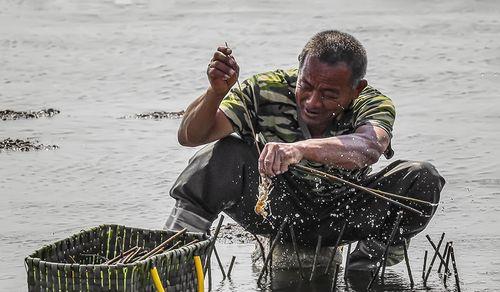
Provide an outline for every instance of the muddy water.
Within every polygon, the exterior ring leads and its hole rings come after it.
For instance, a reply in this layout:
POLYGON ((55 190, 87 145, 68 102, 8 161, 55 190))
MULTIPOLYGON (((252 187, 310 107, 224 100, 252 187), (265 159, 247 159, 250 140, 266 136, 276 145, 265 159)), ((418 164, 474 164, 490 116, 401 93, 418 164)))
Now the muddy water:
MULTIPOLYGON (((234 50, 244 77, 266 70, 295 66, 298 53, 308 38, 318 30, 334 28, 351 32, 365 44, 369 58, 368 81, 394 99, 398 112, 393 142, 397 159, 430 160, 448 181, 442 195, 442 204, 426 232, 437 239, 442 231, 454 242, 463 291, 495 291, 500 284, 500 257, 497 251, 500 244, 500 171, 498 123, 500 102, 497 86, 500 80, 499 3, 495 1, 367 1, 264 1, 162 1, 158 0, 70 1, 51 0, 25 1, 0 1, 0 110, 37 110, 43 108, 58 108, 62 113, 51 118, 0 121, 0 139, 33 138, 47 145, 59 145, 60 149, 48 151, 0 153, 0 287, 2 291, 26 291, 23 257, 33 250, 82 229, 104 223, 114 223, 151 228, 160 228, 173 202, 168 196, 168 190, 195 150, 181 147, 175 142, 179 119, 148 120, 119 118, 145 112, 181 110, 206 87, 204 71, 213 49, 227 41, 234 50)), ((221 283, 214 279, 216 291, 255 291, 258 272, 252 268, 249 258, 250 245, 229 245, 224 248, 223 259, 227 265, 231 256, 236 254, 237 260, 232 280, 221 283)), ((320 280, 311 285, 298 283, 296 273, 281 273, 275 277, 269 291, 324 291, 330 279, 320 280)), ((422 234, 412 241, 410 252, 414 274, 419 274, 424 250, 431 250, 422 234)), ((398 291, 409 287, 403 265, 388 269, 387 288, 398 291)), ((428 283, 435 291, 443 290, 440 280, 433 273, 428 283)), ((351 284, 349 290, 362 289, 351 284)), ((381 160, 380 167, 389 163, 381 160)))

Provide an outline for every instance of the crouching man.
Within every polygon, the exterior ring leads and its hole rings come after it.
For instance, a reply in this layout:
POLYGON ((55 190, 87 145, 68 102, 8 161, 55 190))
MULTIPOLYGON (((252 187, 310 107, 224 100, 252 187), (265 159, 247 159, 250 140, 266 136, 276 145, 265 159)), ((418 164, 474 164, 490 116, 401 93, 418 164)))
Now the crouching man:
MULTIPOLYGON (((187 108, 178 133, 179 142, 185 146, 207 145, 196 153, 171 189, 171 196, 176 199, 176 204, 167 220, 165 228, 174 230, 186 227, 191 231, 206 232, 222 210, 247 230, 256 234, 269 234, 287 216, 294 227, 298 241, 303 245, 314 244, 319 234, 323 237, 323 245, 334 245, 343 224, 347 223, 342 239, 343 243, 358 241, 358 245, 351 255, 348 270, 369 270, 375 267, 392 228, 400 207, 342 184, 332 182, 289 168, 296 163, 329 173, 363 186, 438 204, 444 180, 430 163, 398 160, 377 173, 370 173, 370 167, 383 155, 388 159, 392 157, 391 138, 396 113, 392 100, 373 87, 364 79, 367 63, 366 52, 360 42, 350 35, 339 31, 323 31, 312 37, 301 52, 297 69, 271 71, 253 76, 232 89, 238 78, 239 68, 230 48, 219 47, 208 65, 207 73, 209 84, 207 90, 187 108), (257 196, 260 175, 272 178, 273 188, 269 196, 270 216, 265 220, 254 212, 257 196), (254 130, 261 148, 260 155, 256 148, 254 130)), ((413 202, 401 201, 406 204, 424 212, 423 216, 405 209, 399 234, 391 244, 388 266, 401 260, 402 245, 426 227, 437 208, 413 202)))

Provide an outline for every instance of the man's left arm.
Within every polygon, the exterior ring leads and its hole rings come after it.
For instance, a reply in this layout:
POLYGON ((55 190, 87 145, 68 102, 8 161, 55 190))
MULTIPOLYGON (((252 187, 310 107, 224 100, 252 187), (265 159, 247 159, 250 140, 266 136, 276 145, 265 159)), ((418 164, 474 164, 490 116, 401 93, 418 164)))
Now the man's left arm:
POLYGON ((263 174, 270 176, 274 176, 286 172, 291 164, 295 164, 304 159, 324 164, 346 169, 359 169, 375 163, 379 160, 380 156, 385 152, 389 145, 391 137, 386 130, 381 127, 367 123, 358 127, 354 133, 334 137, 305 140, 293 143, 267 143, 259 158, 259 171, 263 174))

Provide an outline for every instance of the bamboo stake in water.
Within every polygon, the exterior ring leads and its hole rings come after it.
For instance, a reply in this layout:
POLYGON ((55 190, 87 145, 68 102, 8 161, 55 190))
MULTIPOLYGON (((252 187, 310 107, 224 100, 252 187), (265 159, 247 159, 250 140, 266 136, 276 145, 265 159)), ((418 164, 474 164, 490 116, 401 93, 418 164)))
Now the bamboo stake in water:
POLYGON ((383 254, 382 263, 382 264, 378 266, 376 270, 374 275, 368 285, 367 290, 370 290, 371 287, 377 278, 382 265, 384 264, 387 259, 388 251, 388 250, 390 246, 393 241, 397 231, 402 218, 403 212, 399 210, 397 218, 392 231, 389 238, 383 254))
MULTIPOLYGON (((423 262, 422 276, 422 280, 426 279, 425 278, 426 264, 427 260, 428 252, 429 251, 425 250, 423 262)), ((425 288, 425 283, 424 286, 425 288)))
POLYGON ((454 242, 450 241, 450 246, 449 244, 448 252, 446 256, 445 264, 444 265, 445 269, 443 281, 445 288, 447 284, 447 279, 449 272, 448 268, 449 264, 450 257, 451 253, 450 254, 451 249, 450 248, 452 247, 453 243, 454 242))
MULTIPOLYGON (((448 252, 450 242, 447 242, 445 246, 444 253, 443 251, 443 255, 445 258, 448 252)), ((438 270, 439 275, 441 272, 441 270, 444 264, 442 263, 444 262, 440 262, 440 264, 438 270)))
POLYGON ((221 214, 219 221, 215 230, 214 234, 212 238, 212 241, 208 249, 208 252, 206 256, 205 263, 205 268, 204 272, 206 275, 208 267, 211 267, 210 263, 211 257, 211 255, 215 246, 216 241, 219 233, 220 231, 221 226, 224 219, 224 215, 221 214))
POLYGON ((251 233, 256 241, 257 241, 258 244, 261 252, 262 260, 264 263, 265 261, 265 257, 266 259, 265 254, 264 247, 261 241, 257 236, 256 234, 252 233, 251 233))
POLYGON ((228 269, 227 276, 229 278, 231 277, 231 273, 233 268, 236 257, 234 256, 233 255, 228 269))
MULTIPOLYGON (((424 287, 427 282, 428 278, 430 274, 434 263, 438 253, 439 253, 440 245, 441 247, 445 234, 444 232, 443 232, 437 246, 437 248, 432 258, 426 274, 424 280, 424 287)), ((429 235, 426 235, 427 239, 432 242, 429 235)))
POLYGON ((327 274, 330 266, 332 262, 333 262, 338 248, 342 237, 344 233, 345 229, 347 225, 347 221, 345 221, 337 238, 332 254, 328 262, 324 272, 325 276, 327 274))
POLYGON ((319 254, 321 247, 322 236, 320 235, 318 235, 317 244, 313 260, 312 269, 310 276, 309 281, 312 281, 315 273, 316 267, 317 258, 319 254))
POLYGON ((223 266, 217 251, 216 247, 214 245, 214 253, 215 255, 220 269, 223 277, 223 281, 226 277, 226 274, 224 270, 223 266))
POLYGON ((280 238, 284 228, 288 220, 288 217, 285 217, 285 218, 281 224, 277 233, 273 241, 272 242, 270 249, 260 273, 258 278, 257 282, 259 285, 264 274, 267 269, 267 266, 272 256, 272 253, 278 242, 280 238))
POLYGON ((450 251, 452 262, 453 267, 454 271, 455 278, 457 291, 459 292, 461 291, 460 287, 460 283, 456 263, 454 252, 454 250, 453 246, 450 246, 450 251))
POLYGON ((410 282, 410 287, 413 288, 414 286, 414 282, 413 278, 410 264, 408 254, 406 243, 406 239, 403 245, 404 251, 404 253, 405 261, 407 269, 410 282))
MULTIPOLYGON (((434 250, 435 251, 437 251, 437 255, 442 262, 446 262, 445 261, 443 257, 439 252, 433 241, 432 241, 428 235, 426 235, 426 237, 430 243, 434 250)), ((447 266, 445 266, 445 271, 448 272, 449 272, 449 270, 447 266)))
POLYGON ((291 237, 292 243, 297 260, 301 277, 303 279, 305 279, 305 277, 302 265, 300 258, 300 255, 298 251, 295 234, 294 229, 292 224, 289 224, 290 233, 291 237))
POLYGON ((347 269, 350 259, 351 247, 351 243, 349 243, 348 246, 347 252, 345 265, 344 272, 344 279, 345 285, 347 288, 348 284, 347 277, 348 273, 348 269, 347 269))

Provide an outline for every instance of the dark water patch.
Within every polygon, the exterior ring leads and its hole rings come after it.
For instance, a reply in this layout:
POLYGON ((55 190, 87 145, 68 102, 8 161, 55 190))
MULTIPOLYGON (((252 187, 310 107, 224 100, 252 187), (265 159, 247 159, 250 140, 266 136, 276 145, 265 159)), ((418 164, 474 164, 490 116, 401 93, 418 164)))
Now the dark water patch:
POLYGON ((5 121, 6 120, 28 119, 33 119, 43 117, 52 117, 60 113, 60 110, 49 108, 47 109, 42 109, 38 111, 15 111, 7 109, 8 110, 1 110, 0 113, 0 119, 5 121))
POLYGON ((152 119, 156 120, 163 119, 177 119, 182 118, 185 112, 184 110, 183 110, 175 112, 159 111, 145 113, 137 114, 130 116, 126 116, 121 118, 127 118, 146 119, 152 119))
POLYGON ((0 141, 0 152, 7 151, 18 151, 25 152, 37 150, 52 150, 60 148, 56 145, 48 145, 40 144, 35 140, 30 140, 14 139, 8 138, 0 141))

